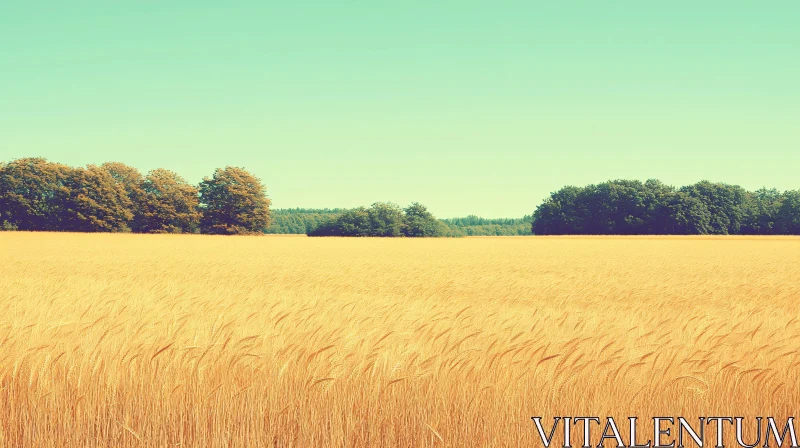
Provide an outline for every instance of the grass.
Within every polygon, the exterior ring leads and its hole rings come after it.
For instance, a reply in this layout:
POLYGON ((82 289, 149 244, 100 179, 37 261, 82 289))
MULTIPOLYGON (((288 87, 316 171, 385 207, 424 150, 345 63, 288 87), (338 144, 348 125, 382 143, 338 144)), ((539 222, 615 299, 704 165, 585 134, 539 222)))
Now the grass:
POLYGON ((261 237, 155 236, 11 232, 0 235, 0 446, 542 446, 530 416, 588 416, 641 417, 643 426, 651 416, 795 416, 800 405, 800 238, 617 238, 317 239, 275 236, 261 237))

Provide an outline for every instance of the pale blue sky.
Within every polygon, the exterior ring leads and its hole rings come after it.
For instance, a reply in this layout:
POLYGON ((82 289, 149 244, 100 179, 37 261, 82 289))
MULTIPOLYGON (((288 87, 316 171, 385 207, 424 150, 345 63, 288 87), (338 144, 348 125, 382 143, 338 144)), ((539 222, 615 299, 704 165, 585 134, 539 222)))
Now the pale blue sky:
POLYGON ((275 207, 348 207, 380 201, 421 202, 440 218, 476 214, 493 218, 528 215, 548 193, 566 184, 583 185, 615 178, 658 178, 677 185, 708 179, 740 184, 747 188, 800 189, 800 2, 673 1, 563 2, 387 2, 345 1, 308 2, 112 1, 7 1, 0 2, 0 161, 35 155, 74 165, 117 160, 146 171, 159 166, 172 169, 194 183, 223 165, 242 165, 263 179, 275 207))

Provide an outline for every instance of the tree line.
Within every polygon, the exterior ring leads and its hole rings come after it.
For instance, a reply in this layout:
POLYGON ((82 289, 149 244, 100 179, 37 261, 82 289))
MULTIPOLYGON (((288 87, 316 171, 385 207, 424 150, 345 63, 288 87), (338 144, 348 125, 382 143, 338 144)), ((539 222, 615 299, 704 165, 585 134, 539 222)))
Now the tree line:
POLYGON ((800 190, 781 191, 763 188, 756 191, 748 191, 740 186, 706 181, 677 188, 653 179, 644 182, 632 180, 615 180, 583 187, 567 186, 551 194, 533 213, 532 232, 538 235, 593 234, 662 234, 689 235, 693 234, 746 235, 800 234, 800 190))
POLYGON ((174 172, 159 167, 144 175, 134 168, 118 162, 72 167, 38 158, 23 158, 0 164, 0 230, 32 230, 102 232, 241 234, 282 233, 304 233, 310 236, 454 237, 475 235, 658 234, 731 234, 756 235, 800 234, 800 190, 781 191, 764 188, 751 192, 737 185, 704 181, 677 188, 655 180, 614 180, 582 187, 566 186, 553 193, 528 217, 510 219, 485 219, 472 215, 462 218, 437 219, 422 204, 414 203, 405 208, 386 202, 350 209, 288 209, 271 212, 266 189, 259 179, 239 166, 220 168, 194 186, 174 172))
POLYGON ((479 217, 475 215, 470 215, 465 217, 441 219, 442 221, 453 229, 454 232, 462 234, 465 236, 508 236, 531 235, 531 226, 532 216, 528 215, 521 218, 512 218, 490 219, 479 217))
POLYGON ((464 236, 454 232, 448 225, 434 217, 425 206, 415 202, 403 209, 396 204, 384 202, 377 202, 368 207, 362 207, 346 210, 338 214, 333 215, 314 229, 307 233, 310 236, 402 237, 443 237, 464 236))
POLYGON ((175 172, 160 168, 152 170, 143 176, 136 168, 117 162, 77 167, 51 162, 43 158, 21 158, 8 163, 0 163, 0 227, 5 230, 30 230, 100 232, 247 234, 260 233, 270 225, 269 207, 270 201, 260 180, 242 168, 228 167, 216 169, 212 177, 206 177, 197 185, 191 185, 175 172))
MULTIPOLYGON (((462 236, 498 236, 531 235, 531 215, 520 218, 487 219, 473 215, 467 217, 439 219, 447 228, 439 227, 437 234, 451 237, 462 236)), ((330 220, 350 210, 341 208, 312 209, 308 208, 292 208, 288 209, 271 209, 271 224, 265 233, 272 234, 309 234, 330 220)))
POLYGON ((319 209, 303 208, 290 208, 288 209, 271 209, 270 213, 271 217, 271 224, 264 232, 268 234, 306 234, 314 230, 324 223, 329 219, 348 210, 341 208, 332 208, 319 209))

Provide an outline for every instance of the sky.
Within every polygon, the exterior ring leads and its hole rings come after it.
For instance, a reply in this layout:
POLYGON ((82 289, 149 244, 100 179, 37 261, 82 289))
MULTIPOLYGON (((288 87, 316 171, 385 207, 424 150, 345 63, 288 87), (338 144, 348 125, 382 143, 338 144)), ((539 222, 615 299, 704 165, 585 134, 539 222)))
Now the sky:
POLYGON ((800 187, 800 1, 685 1, 655 2, 417 1, 158 1, 4 0, 0 2, 0 161, 35 155, 75 166, 120 160, 145 172, 158 167, 172 169, 194 184, 225 165, 242 166, 261 178, 275 207, 352 207, 386 200, 404 206, 416 200, 438 216, 519 217, 531 213, 548 194, 566 185, 585 185, 618 178, 639 179, 658 178, 677 187, 704 179, 739 184, 746 188, 775 187, 783 191, 800 187))

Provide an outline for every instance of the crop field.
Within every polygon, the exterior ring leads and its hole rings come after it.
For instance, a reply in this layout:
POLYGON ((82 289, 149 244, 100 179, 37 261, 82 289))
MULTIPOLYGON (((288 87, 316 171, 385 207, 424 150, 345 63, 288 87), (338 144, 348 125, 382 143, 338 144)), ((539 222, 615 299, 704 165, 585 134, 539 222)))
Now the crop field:
POLYGON ((4 232, 0 242, 0 446, 72 447, 99 446, 399 447, 412 446, 543 446, 531 416, 613 416, 627 425, 627 416, 775 416, 797 416, 800 402, 800 237, 517 237, 442 239, 355 239, 276 236, 252 237, 4 232))

